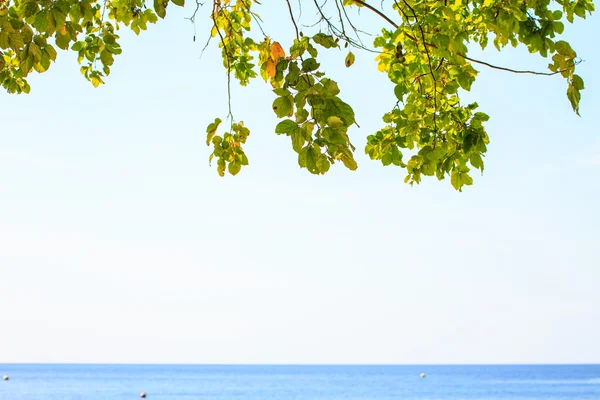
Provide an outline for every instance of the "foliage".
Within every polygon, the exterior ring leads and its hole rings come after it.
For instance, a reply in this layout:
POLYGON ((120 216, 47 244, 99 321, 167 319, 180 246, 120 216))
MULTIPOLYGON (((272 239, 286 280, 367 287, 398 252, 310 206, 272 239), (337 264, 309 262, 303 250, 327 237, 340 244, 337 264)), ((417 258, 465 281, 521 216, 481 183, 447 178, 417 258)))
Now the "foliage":
MULTIPOLYGON (((375 52, 379 70, 388 76, 398 102, 383 116, 384 126, 377 132, 368 136, 365 151, 371 159, 407 169, 406 182, 419 183, 423 176, 450 177, 450 182, 458 190, 472 183, 471 168, 484 170, 483 160, 489 141, 484 125, 489 115, 479 111, 477 103, 463 104, 460 99, 461 92, 470 90, 478 74, 473 65, 478 64, 515 73, 562 76, 567 82, 567 96, 575 112, 579 113, 580 91, 584 89, 583 79, 575 74, 577 55, 568 42, 556 39, 564 31, 564 21, 573 22, 575 17, 584 18, 595 9, 591 0, 395 0, 381 3, 382 10, 362 0, 332 0, 327 4, 298 0, 298 5, 313 6, 322 18, 319 25, 301 31, 292 6, 287 0, 289 25, 296 37, 286 52, 280 43, 262 33, 257 38, 249 35, 258 29, 262 32, 261 19, 255 11, 257 0, 212 0, 208 16, 211 26, 211 37, 217 39, 228 75, 228 90, 232 76, 243 86, 259 75, 273 87, 274 99, 271 110, 281 119, 274 132, 289 137, 299 165, 314 174, 324 174, 338 161, 351 170, 358 168, 347 130, 356 123, 353 108, 342 100, 338 84, 320 69, 319 52, 342 47, 375 52), (484 48, 491 42, 500 51, 506 46, 525 45, 529 51, 550 59, 549 72, 521 71, 493 65, 468 57, 468 43, 475 43, 484 48), (375 36, 372 49, 364 45, 356 22, 362 14, 350 13, 357 8, 381 17, 382 26, 379 34, 375 36), (329 10, 337 17, 326 17, 329 10)), ((184 0, 0 0, 0 83, 10 93, 29 93, 30 87, 26 79, 30 73, 47 71, 57 56, 57 49, 77 51, 82 74, 96 87, 103 83, 121 49, 117 32, 125 26, 137 34, 166 16, 169 6, 184 6, 184 0)), ((235 122, 229 105, 230 130, 221 136, 216 134, 221 120, 217 119, 207 127, 207 145, 213 146, 212 160, 216 157, 218 173, 235 175, 249 162, 242 147, 251 131, 241 122, 235 122)), ((350 68, 356 59, 354 53, 348 50, 342 62, 350 68)), ((192 22, 204 4, 197 2, 192 22)))

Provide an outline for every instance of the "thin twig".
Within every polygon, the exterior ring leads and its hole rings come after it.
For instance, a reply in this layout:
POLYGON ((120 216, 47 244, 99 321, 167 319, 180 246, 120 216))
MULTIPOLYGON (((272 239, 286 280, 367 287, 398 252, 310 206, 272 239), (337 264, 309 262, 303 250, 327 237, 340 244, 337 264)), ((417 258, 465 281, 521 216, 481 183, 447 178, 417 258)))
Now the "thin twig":
POLYGON ((342 30, 342 34, 346 37, 347 36, 346 33, 343 19, 342 14, 340 7, 338 3, 338 0, 334 0, 334 2, 338 11, 338 14, 342 30))
POLYGON ((228 118, 229 116, 232 123, 234 118, 233 118, 231 102, 231 63, 230 56, 226 44, 218 26, 216 20, 216 14, 219 7, 219 0, 214 0, 213 6, 212 17, 213 23, 216 30, 220 38, 226 58, 227 64, 227 82, 228 104, 228 118))
MULTIPOLYGON (((321 17, 321 19, 311 26, 319 25, 318 24, 324 21, 327 25, 330 33, 345 41, 354 47, 363 50, 378 54, 382 53, 381 52, 367 47, 363 44, 357 32, 362 32, 354 27, 348 17, 346 17, 356 34, 359 41, 358 43, 339 30, 336 26, 331 23, 329 18, 324 15, 322 8, 326 3, 326 1, 320 6, 317 0, 313 0, 318 11, 321 17)), ((345 10, 343 7, 343 11, 345 14, 345 10)), ((362 33, 369 34, 364 32, 362 33)))
POLYGON ((295 19, 294 16, 291 5, 289 0, 286 0, 291 20, 292 20, 295 30, 298 41, 300 40, 299 30, 295 19))
POLYGON ((437 129, 436 117, 437 111, 437 80, 435 76, 431 61, 431 57, 428 48, 423 28, 419 22, 415 10, 410 6, 406 0, 403 0, 404 4, 410 9, 414 16, 415 22, 419 29, 421 34, 422 40, 423 45, 425 50, 428 62, 429 70, 433 81, 433 85, 434 93, 433 92, 434 108, 433 119, 435 132, 437 129))
MULTIPOLYGON (((572 69, 572 67, 561 70, 554 72, 540 72, 528 70, 517 70, 509 68, 498 66, 479 60, 474 59, 460 53, 455 54, 469 61, 487 66, 494 69, 515 73, 520 74, 530 74, 544 76, 552 76, 572 69)), ((362 5, 371 10, 377 14, 384 19, 394 27, 397 28, 400 26, 379 10, 361 0, 353 0, 354 2, 362 5)), ((415 42, 419 42, 417 38, 405 32, 405 35, 410 39, 415 42)), ((438 49, 436 45, 429 43, 424 43, 425 47, 430 47, 438 49)), ((581 61, 575 63, 577 66, 581 61)))
POLYGON ((255 13, 252 12, 250 13, 257 24, 260 30, 264 37, 268 37, 267 36, 261 24, 262 21, 260 17, 255 13))
POLYGON ((189 19, 192 23, 195 23, 195 18, 200 7, 204 5, 204 3, 203 3, 198 0, 196 0, 196 7, 194 12, 193 13, 191 17, 185 19, 189 19))
POLYGON ((387 21, 396 28, 398 28, 398 25, 392 20, 384 14, 384 13, 365 2, 361 0, 352 0, 356 3, 360 4, 374 12, 387 21))
MULTIPOLYGON (((572 67, 557 71, 553 72, 540 72, 528 70, 517 70, 509 68, 497 66, 486 62, 474 59, 462 54, 458 53, 459 56, 463 58, 472 62, 488 66, 489 67, 495 69, 514 73, 519 74, 529 74, 547 76, 552 76, 572 69, 572 67)), ((579 64, 582 61, 577 61, 579 62, 575 62, 575 65, 579 64)))
POLYGON ((212 34, 209 34, 209 36, 204 46, 201 51, 199 59, 202 59, 203 55, 205 51, 208 47, 212 39, 212 34))
POLYGON ((359 33, 363 33, 370 36, 374 36, 373 35, 364 31, 360 30, 353 24, 346 11, 346 7, 342 5, 342 12, 343 12, 346 19, 353 30, 360 44, 360 45, 364 47, 364 43, 363 43, 359 33))
POLYGON ((406 14, 404 10, 397 1, 398 0, 394 0, 394 2, 399 11, 402 13, 406 20, 406 22, 408 25, 412 25, 410 22, 409 16, 406 14))

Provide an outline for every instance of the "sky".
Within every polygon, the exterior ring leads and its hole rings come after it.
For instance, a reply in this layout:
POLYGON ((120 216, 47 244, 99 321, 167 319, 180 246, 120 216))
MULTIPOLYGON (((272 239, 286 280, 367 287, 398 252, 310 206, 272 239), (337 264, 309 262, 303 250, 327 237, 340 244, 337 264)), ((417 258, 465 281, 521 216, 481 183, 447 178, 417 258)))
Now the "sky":
MULTIPOLYGON (((32 94, 16 96, 0 92, 0 362, 147 363, 394 363, 600 363, 600 308, 600 210, 600 88, 598 43, 600 20, 597 15, 567 27, 564 35, 585 62, 577 67, 585 82, 579 118, 571 111, 563 78, 511 74, 478 66, 479 78, 465 99, 474 100, 492 117, 486 127, 491 138, 484 175, 475 174, 475 184, 458 194, 447 180, 426 179, 420 186, 404 185, 405 170, 370 161, 363 151, 366 136, 384 126, 380 116, 394 104, 393 88, 377 70, 371 53, 359 55, 353 68, 344 68, 345 52, 324 52, 323 69, 340 84, 342 98, 354 107, 360 127, 350 129, 360 169, 352 172, 336 164, 326 176, 314 176, 299 168, 289 138, 273 134, 277 120, 270 108, 273 96, 268 86, 258 79, 247 88, 233 87, 233 113, 252 130, 246 149, 251 164, 235 177, 220 178, 209 164, 204 129, 214 118, 227 116, 226 77, 214 45, 199 58, 210 23, 204 16, 197 21, 197 40, 193 43, 194 28, 186 19, 194 9, 190 4, 184 9, 170 9, 168 18, 139 36, 123 33, 122 48, 105 86, 95 89, 80 75, 75 56, 63 52, 47 73, 31 76, 32 94)), ((471 56, 508 67, 543 70, 548 62, 523 50, 473 50, 471 56)), ((265 31, 287 47, 292 30, 281 18, 287 11, 283 3, 261 8, 265 31)), ((361 14, 365 28, 383 26, 373 15, 361 14)))

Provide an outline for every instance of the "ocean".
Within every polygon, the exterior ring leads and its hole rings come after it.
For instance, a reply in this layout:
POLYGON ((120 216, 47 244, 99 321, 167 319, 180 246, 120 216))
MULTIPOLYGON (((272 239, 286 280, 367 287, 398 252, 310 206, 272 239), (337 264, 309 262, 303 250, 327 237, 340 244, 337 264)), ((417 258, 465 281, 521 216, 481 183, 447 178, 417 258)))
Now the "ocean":
POLYGON ((147 393, 147 399, 161 400, 196 399, 227 400, 334 400, 344 399, 361 400, 371 399, 392 400, 502 400, 600 400, 600 365, 519 365, 443 366, 439 365, 361 366, 291 366, 233 365, 98 365, 0 364, 0 374, 9 376, 9 381, 0 381, 0 400, 110 400, 139 399, 141 391, 147 393), (419 376, 425 372, 425 379, 419 376))

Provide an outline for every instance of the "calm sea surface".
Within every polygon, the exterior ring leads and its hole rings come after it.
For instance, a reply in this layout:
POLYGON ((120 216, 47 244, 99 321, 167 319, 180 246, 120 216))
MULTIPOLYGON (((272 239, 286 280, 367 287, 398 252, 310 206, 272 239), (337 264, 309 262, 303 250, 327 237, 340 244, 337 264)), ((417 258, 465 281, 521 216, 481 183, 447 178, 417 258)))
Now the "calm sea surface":
POLYGON ((166 400, 188 399, 243 400, 273 399, 284 400, 391 399, 422 400, 489 400, 506 399, 539 400, 600 400, 600 365, 522 366, 202 366, 180 365, 30 365, 0 364, 0 375, 10 375, 10 381, 0 381, 0 400, 107 400, 138 399, 141 391, 147 392, 147 399, 166 400), (428 375, 423 380, 419 376, 422 371, 428 375))

